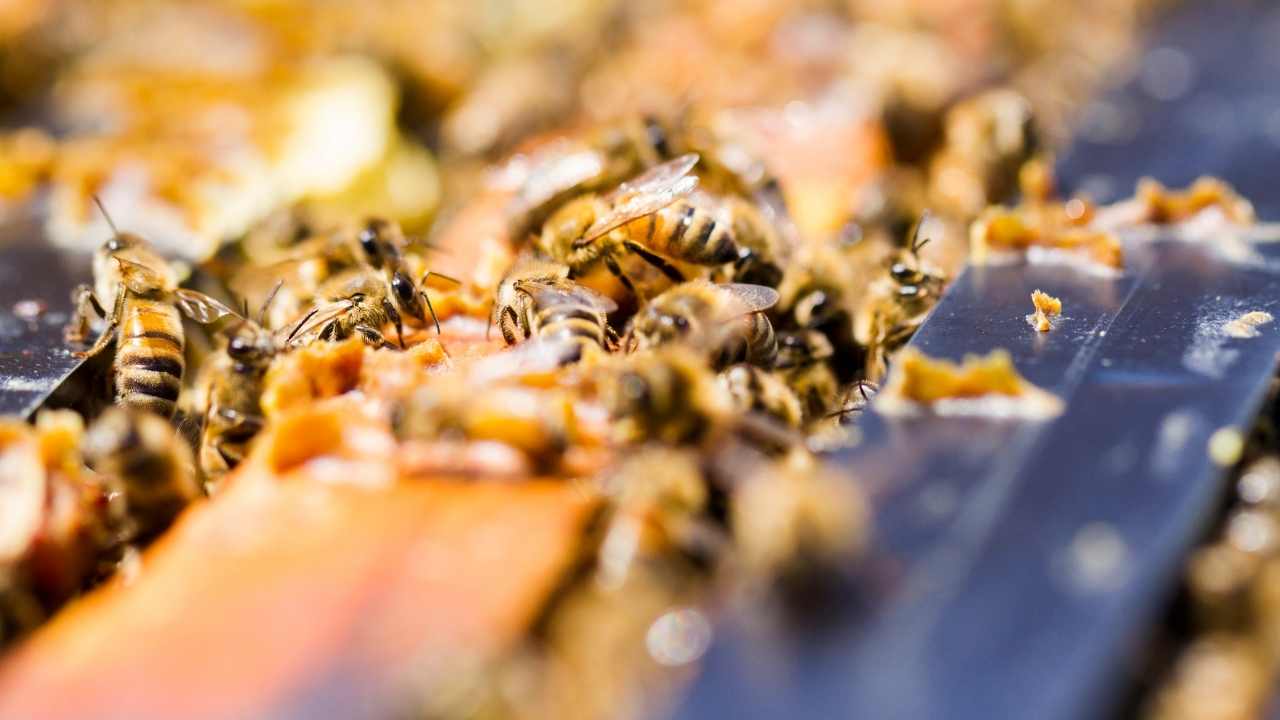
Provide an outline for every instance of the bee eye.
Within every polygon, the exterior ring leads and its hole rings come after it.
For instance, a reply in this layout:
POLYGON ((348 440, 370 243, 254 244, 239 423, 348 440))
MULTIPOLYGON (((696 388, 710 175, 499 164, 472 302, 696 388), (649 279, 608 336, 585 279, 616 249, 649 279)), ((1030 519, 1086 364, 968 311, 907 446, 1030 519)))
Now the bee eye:
POLYGON ((909 281, 917 274, 913 269, 902 263, 895 263, 891 266, 890 273, 894 279, 900 281, 909 281))
POLYGON ((372 228, 367 227, 359 233, 358 240, 362 249, 369 257, 371 261, 376 262, 380 254, 379 252, 377 232, 372 228))
POLYGON ((413 299, 414 289, 412 282, 406 276, 401 273, 397 273, 393 275, 391 283, 393 291, 398 299, 403 302, 407 302, 413 299))
POLYGON ((108 252, 114 252, 118 251, 123 247, 118 236, 114 236, 105 242, 104 246, 108 252))
POLYGON ((234 356, 239 356, 248 354, 252 347, 251 343, 244 338, 238 336, 232 338, 228 345, 228 352, 234 356))
POLYGON ((921 288, 915 285, 909 285, 903 285, 898 291, 899 296, 905 298, 914 298, 920 296, 922 293, 921 288))
POLYGON ((684 331, 689 328, 689 322, 686 317, 677 315, 672 320, 675 327, 679 330, 684 331))

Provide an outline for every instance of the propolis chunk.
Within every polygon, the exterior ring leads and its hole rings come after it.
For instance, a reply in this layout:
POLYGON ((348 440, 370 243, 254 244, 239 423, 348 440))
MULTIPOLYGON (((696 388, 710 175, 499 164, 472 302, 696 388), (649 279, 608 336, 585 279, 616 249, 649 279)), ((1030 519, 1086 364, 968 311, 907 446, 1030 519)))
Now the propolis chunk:
POLYGON ((1051 318, 1061 315, 1062 301, 1037 289, 1032 293, 1031 297, 1035 310, 1033 314, 1027 316, 1027 322, 1039 332, 1047 332, 1053 328, 1051 318))
POLYGON ((1143 207, 1146 221, 1157 224, 1165 224, 1185 221, 1210 208, 1218 208, 1229 221, 1243 225, 1252 224, 1255 220, 1254 210, 1251 203, 1240 195, 1228 184, 1217 178, 1202 176, 1184 190, 1169 189, 1155 179, 1143 178, 1138 182, 1135 193, 1135 200, 1143 207))
POLYGON ((1019 208, 993 207, 984 212, 974 223, 970 232, 970 260, 976 264, 985 264, 996 254, 1027 251, 1034 247, 1063 252, 1072 256, 1116 270, 1124 269, 1124 255, 1119 239, 1111 232, 1071 223, 1073 200, 1060 207, 1061 212, 1051 212, 1039 207, 1035 211, 1019 208))
POLYGON ((880 410, 890 412, 925 407, 957 414, 1015 415, 1037 417, 1044 417, 1059 414, 1062 403, 1058 398, 1026 381, 1017 371, 1008 352, 1002 349, 994 350, 985 356, 968 355, 960 365, 947 360, 931 358, 913 348, 906 348, 896 359, 885 386, 873 401, 880 410))

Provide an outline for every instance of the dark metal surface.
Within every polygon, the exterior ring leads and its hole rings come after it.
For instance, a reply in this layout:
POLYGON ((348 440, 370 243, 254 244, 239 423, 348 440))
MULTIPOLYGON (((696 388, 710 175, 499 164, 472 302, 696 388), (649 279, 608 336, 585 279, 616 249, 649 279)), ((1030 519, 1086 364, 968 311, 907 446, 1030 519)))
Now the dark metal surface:
MULTIPOLYGON (((888 419, 870 411, 862 417, 863 443, 838 459, 869 484, 876 527, 872 555, 841 594, 807 613, 806 631, 750 613, 731 614, 706 657, 703 674, 678 712, 678 717, 1057 718, 1104 717, 1115 712, 1137 651, 1173 589, 1183 559, 1216 506, 1224 471, 1210 462, 1206 443, 1219 427, 1248 428, 1274 372, 1280 332, 1274 323, 1253 339, 1233 339, 1222 332, 1222 323, 1248 310, 1280 311, 1280 247, 1260 246, 1263 262, 1235 266, 1204 247, 1175 241, 1131 248, 1126 275, 1108 280, 1059 267, 1034 266, 967 269, 911 344, 932 355, 952 358, 1007 347, 1021 373, 1067 401, 1066 413, 1052 422, 888 419), (1062 297, 1067 317, 1047 336, 1032 331, 1024 320, 1034 288, 1062 297)), ((1280 218, 1280 190, 1273 181, 1280 161, 1280 13, 1273 4, 1229 2, 1191 4, 1164 21, 1131 83, 1086 111, 1081 137, 1061 159, 1062 184, 1107 201, 1128 194, 1142 175, 1180 186, 1202 174, 1220 174, 1253 200, 1262 218, 1280 218)))
POLYGON ((857 611, 833 617, 817 636, 790 653, 742 627, 730 627, 708 658, 707 675, 691 699, 688 716, 755 717, 857 715, 879 718, 1094 717, 1115 699, 1126 663, 1169 593, 1182 558, 1215 505, 1223 469, 1212 464, 1206 450, 1210 434, 1223 427, 1248 428, 1274 371, 1280 332, 1272 323, 1255 339, 1230 339, 1221 326, 1247 310, 1280 311, 1280 266, 1234 267, 1201 245, 1166 241, 1131 253, 1129 274, 1104 280, 1058 266, 969 268, 912 343, 931 355, 953 358, 1007 347, 1024 376, 1067 401, 1067 412, 1051 422, 949 418, 892 419, 868 412, 860 422, 865 440, 838 460, 870 481, 877 529, 857 611), (1049 334, 1035 333, 1024 320, 1031 291, 1038 288, 1063 298, 1067 317, 1049 334))
POLYGON ((40 224, 33 219, 14 222, 0 229, 0 415, 14 414, 25 416, 34 411, 72 372, 80 363, 63 341, 63 329, 71 311, 70 294, 75 285, 89 280, 89 262, 87 257, 61 252, 50 247, 44 240, 40 224), (20 317, 14 313, 16 303, 30 300, 44 303, 45 311, 37 317, 20 317))

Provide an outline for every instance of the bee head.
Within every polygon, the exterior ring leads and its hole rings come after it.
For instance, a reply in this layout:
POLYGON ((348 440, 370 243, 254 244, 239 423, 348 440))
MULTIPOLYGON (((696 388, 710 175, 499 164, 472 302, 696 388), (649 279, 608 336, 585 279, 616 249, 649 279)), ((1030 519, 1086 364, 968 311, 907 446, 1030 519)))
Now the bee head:
POLYGON ((391 232, 391 227, 388 221, 378 218, 369 220, 357 236, 357 240, 369 264, 376 268, 381 268, 386 264, 393 249, 390 238, 391 232))
POLYGON ((402 271, 396 270, 391 275, 390 285, 395 305, 404 314, 417 320, 425 325, 427 320, 417 285, 402 271))
POLYGON ((269 334, 262 331, 252 323, 247 320, 238 324, 230 331, 227 342, 227 354, 238 363, 249 365, 257 365, 274 354, 274 348, 269 334))

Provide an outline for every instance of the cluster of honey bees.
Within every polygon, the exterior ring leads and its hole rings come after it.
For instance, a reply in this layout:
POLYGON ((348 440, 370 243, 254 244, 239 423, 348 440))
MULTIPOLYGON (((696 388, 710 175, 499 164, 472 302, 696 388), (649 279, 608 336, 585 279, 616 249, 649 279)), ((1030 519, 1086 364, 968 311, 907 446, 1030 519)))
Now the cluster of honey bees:
MULTIPOLYGON (((599 716, 660 674, 644 651, 646 629, 670 608, 709 604, 713 585, 811 591, 847 571, 870 535, 864 497, 857 480, 823 462, 822 452, 857 440, 851 423, 874 397, 895 355, 927 317, 962 258, 966 226, 989 204, 1049 195, 1047 139, 1098 78, 1045 76, 1093 72, 1124 54, 1140 1, 1083 10, 1041 2, 959 4, 954 12, 859 2, 499 3, 151 3, 167 11, 148 15, 134 4, 47 2, 17 36, 29 56, 81 57, 53 103, 72 132, 55 140, 37 131, 0 141, 23 151, 0 161, 0 196, 16 202, 52 182, 54 199, 101 192, 102 203, 57 203, 70 230, 65 245, 94 234, 93 284, 76 290, 67 347, 110 369, 102 397, 117 406, 93 418, 60 411, 0 428, 0 466, 14 467, 26 516, 0 531, 0 638, 25 633, 80 590, 147 571, 137 554, 190 504, 214 503, 226 487, 345 453, 367 459, 379 474, 335 479, 353 483, 551 479, 579 486, 603 508, 582 539, 583 561, 543 609, 525 652, 456 679, 468 710, 428 702, 423 714, 446 716, 541 703, 551 716, 599 716), (386 187, 337 198, 294 164, 327 177, 324 152, 290 142, 344 124, 347 114, 374 117, 386 149, 363 148, 335 176, 386 187), (266 152, 258 174, 183 165, 179 156, 241 157, 225 148, 292 148, 283 160, 266 152), (125 205, 134 186, 113 172, 124 162, 151 170, 149 201, 185 209, 178 214, 125 205), (210 104, 274 133, 237 137, 234 123, 206 123, 191 87, 217 87, 210 104), (389 62, 353 74, 315 74, 315 57, 355 51, 389 62), (533 671, 557 697, 513 697, 500 690, 533 671), (1044 33, 1046 12, 1090 37, 1082 43, 1044 33), (176 217, 194 226, 169 237, 140 220, 176 217), (981 74, 992 53, 1014 69, 994 83, 981 74), (369 425, 376 439, 349 443, 339 431, 369 425), (174 27, 194 50, 172 60, 174 27), (290 199, 268 215, 259 196, 290 199), (86 11, 102 23, 63 23, 86 11), (430 117, 433 139, 413 124, 430 117)), ((0 90, 13 94, 27 79, 0 75, 0 90)), ((992 248, 1018 244, 993 230, 992 248)))

